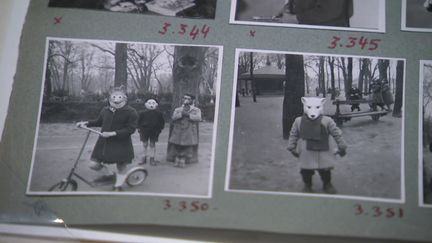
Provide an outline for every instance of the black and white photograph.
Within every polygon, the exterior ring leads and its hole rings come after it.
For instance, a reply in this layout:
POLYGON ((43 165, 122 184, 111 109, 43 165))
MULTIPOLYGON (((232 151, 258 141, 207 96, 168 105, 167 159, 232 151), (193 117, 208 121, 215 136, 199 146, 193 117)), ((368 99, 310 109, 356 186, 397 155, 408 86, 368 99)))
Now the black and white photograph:
POLYGON ((355 31, 380 32, 385 32, 385 0, 268 0, 264 1, 258 0, 232 0, 230 20, 230 23, 235 24, 275 26, 305 28, 331 29, 355 31))
POLYGON ((27 190, 28 194, 46 195, 85 194, 123 194, 160 195, 209 198, 212 194, 212 180, 218 109, 222 46, 170 44, 53 38, 47 38, 39 116, 35 137, 32 164, 27 190))
POLYGON ((422 104, 422 108, 419 113, 419 185, 419 201, 421 206, 427 206, 432 207, 432 60, 420 60, 420 99, 419 103, 422 104))
POLYGON ((153 15, 173 16, 189 18, 210 19, 215 19, 216 4, 217 0, 49 0, 49 7, 73 8, 82 9, 101 10, 113 12, 130 13, 153 15))
POLYGON ((242 49, 237 49, 230 136, 230 142, 227 171, 226 190, 232 192, 330 197, 382 201, 400 203, 404 202, 404 179, 403 132, 405 59, 358 56, 353 56, 242 49))
POLYGON ((402 30, 408 31, 425 32, 432 32, 432 0, 402 0, 402 15, 401 26, 402 30))

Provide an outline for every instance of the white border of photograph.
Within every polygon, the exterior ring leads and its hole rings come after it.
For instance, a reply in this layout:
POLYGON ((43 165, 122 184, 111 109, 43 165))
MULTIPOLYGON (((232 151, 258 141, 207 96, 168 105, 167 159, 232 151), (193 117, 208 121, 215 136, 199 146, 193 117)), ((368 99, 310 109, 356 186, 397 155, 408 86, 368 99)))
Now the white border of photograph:
POLYGON ((423 32, 432 32, 432 28, 425 28, 407 27, 406 24, 406 18, 407 4, 407 0, 402 0, 401 15, 401 30, 406 31, 423 32))
POLYGON ((405 106, 405 102, 406 98, 405 94, 406 74, 406 59, 402 58, 370 56, 349 55, 339 54, 311 53, 303 52, 279 51, 271 50, 253 49, 248 49, 236 48, 235 57, 232 99, 231 110, 230 129, 227 162, 224 191, 231 192, 254 194, 283 195, 285 196, 290 195, 317 198, 326 198, 345 199, 396 203, 405 203, 405 169, 404 148, 405 140, 404 142, 405 106), (230 189, 229 185, 231 173, 232 151, 233 146, 235 118, 235 106, 237 81, 236 79, 238 72, 238 60, 240 52, 270 53, 279 54, 309 55, 320 56, 349 57, 359 57, 379 59, 400 60, 404 60, 404 75, 403 94, 401 130, 401 166, 400 184, 401 192, 400 190, 401 199, 394 199, 373 197, 342 195, 330 195, 315 193, 310 194, 298 192, 286 192, 266 191, 252 190, 230 189))
POLYGON ((419 65, 419 119, 418 127, 419 125, 418 142, 418 180, 419 206, 422 207, 432 208, 432 204, 424 204, 424 192, 423 187, 424 189, 423 180, 423 143, 423 117, 422 113, 423 101, 423 95, 424 89, 423 91, 424 77, 424 64, 432 64, 432 60, 420 60, 419 65))
POLYGON ((379 18, 378 29, 346 27, 327 26, 315 25, 299 24, 281 23, 261 22, 257 21, 249 21, 235 20, 237 0, 231 0, 230 18, 229 22, 230 24, 251 25, 261 26, 284 27, 300 28, 311 29, 335 30, 350 31, 373 32, 384 33, 386 32, 386 15, 385 0, 375 0, 379 2, 379 14, 380 12, 379 18))
POLYGON ((28 180, 26 191, 26 195, 53 195, 51 196, 59 195, 63 196, 70 195, 117 195, 115 196, 124 195, 153 196, 175 197, 194 198, 212 198, 213 192, 214 167, 216 147, 216 141, 219 113, 220 95, 222 68, 223 50, 223 46, 219 45, 204 45, 192 44, 170 43, 144 42, 133 41, 111 40, 68 38, 46 37, 44 55, 44 60, 43 64, 44 66, 42 76, 41 93, 39 99, 39 108, 36 127, 34 137, 31 165, 28 180), (219 52, 218 54, 217 85, 214 120, 213 128, 212 147, 211 152, 212 152, 210 164, 208 194, 206 195, 181 194, 171 193, 157 193, 135 192, 129 192, 125 191, 119 192, 98 191, 94 192, 85 191, 65 192, 39 192, 30 191, 31 182, 36 150, 39 129, 44 87, 44 83, 48 50, 49 40, 66 40, 92 42, 112 42, 150 44, 161 45, 184 46, 209 47, 218 48, 219 52))

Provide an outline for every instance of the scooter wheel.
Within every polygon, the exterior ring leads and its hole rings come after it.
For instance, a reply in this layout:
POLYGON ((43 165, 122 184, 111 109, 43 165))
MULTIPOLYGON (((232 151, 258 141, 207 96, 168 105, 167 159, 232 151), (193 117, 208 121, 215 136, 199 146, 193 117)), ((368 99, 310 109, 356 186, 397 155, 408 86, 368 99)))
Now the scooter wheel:
POLYGON ((55 184, 48 189, 48 191, 76 191, 78 186, 76 181, 71 179, 69 182, 67 180, 63 180, 60 182, 55 184))
POLYGON ((126 183, 130 186, 135 186, 140 184, 144 182, 148 175, 148 174, 147 170, 143 169, 138 169, 133 171, 127 176, 126 181, 126 183))

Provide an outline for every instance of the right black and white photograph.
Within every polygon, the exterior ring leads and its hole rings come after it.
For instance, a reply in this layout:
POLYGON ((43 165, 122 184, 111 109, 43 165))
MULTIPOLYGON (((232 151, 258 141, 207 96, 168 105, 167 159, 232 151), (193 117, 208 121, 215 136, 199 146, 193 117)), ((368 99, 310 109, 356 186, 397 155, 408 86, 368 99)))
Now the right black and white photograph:
POLYGON ((410 31, 427 32, 432 32, 432 0, 402 0, 402 21, 401 19, 402 27, 401 25, 402 30, 410 31))
POLYGON ((237 49, 230 136, 226 185, 225 189, 231 192, 342 198, 401 203, 405 201, 403 148, 405 59, 380 57, 354 56, 244 49, 237 49))
POLYGON ((432 60, 422 60, 420 63, 420 104, 422 104, 422 109, 420 110, 419 125, 419 164, 419 193, 420 197, 419 200, 421 206, 428 206, 432 207, 432 60))

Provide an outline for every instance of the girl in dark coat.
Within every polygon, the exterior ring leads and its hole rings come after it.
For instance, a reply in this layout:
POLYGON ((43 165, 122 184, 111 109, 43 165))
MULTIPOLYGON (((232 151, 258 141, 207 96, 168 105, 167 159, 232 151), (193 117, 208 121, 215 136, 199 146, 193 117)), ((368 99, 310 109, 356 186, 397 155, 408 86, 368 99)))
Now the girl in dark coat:
MULTIPOLYGON (((101 134, 96 143, 91 156, 92 161, 90 168, 95 170, 99 170, 104 166, 100 163, 111 164, 116 164, 119 173, 124 173, 128 163, 129 165, 134 157, 134 153, 131 136, 135 131, 137 124, 138 115, 135 109, 127 105, 127 97, 122 87, 118 88, 114 88, 110 93, 109 103, 110 105, 102 109, 97 119, 84 122, 79 122, 76 126, 101 127, 101 134)), ((116 183, 115 187, 119 187, 116 183)))

